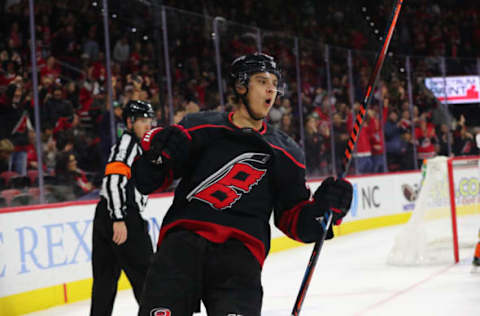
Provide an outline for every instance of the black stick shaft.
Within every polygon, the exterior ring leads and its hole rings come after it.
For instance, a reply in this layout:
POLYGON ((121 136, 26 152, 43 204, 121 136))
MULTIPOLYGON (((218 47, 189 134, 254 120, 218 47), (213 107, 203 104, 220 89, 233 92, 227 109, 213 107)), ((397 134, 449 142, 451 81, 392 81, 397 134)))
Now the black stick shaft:
MULTIPOLYGON (((403 1, 404 0, 396 0, 388 28, 387 28, 382 47, 378 55, 375 67, 369 79, 364 98, 360 107, 359 113, 357 113, 356 120, 345 150, 345 157, 342 178, 344 178, 348 172, 352 157, 352 152, 354 151, 361 129, 367 107, 371 99, 380 72, 384 62, 387 50, 395 28, 403 1)), ((332 216, 330 215, 329 217, 321 239, 315 243, 308 265, 306 269, 298 295, 291 315, 295 316, 299 315, 305 297, 321 250, 326 237, 327 233, 332 221, 332 216)))

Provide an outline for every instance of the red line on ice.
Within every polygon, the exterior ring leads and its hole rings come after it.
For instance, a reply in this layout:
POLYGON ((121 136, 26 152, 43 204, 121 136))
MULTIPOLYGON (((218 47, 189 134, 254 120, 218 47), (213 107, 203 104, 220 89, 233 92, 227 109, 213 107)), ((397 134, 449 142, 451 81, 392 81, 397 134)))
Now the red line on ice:
POLYGON ((456 264, 452 264, 433 274, 422 280, 421 280, 407 288, 399 291, 386 298, 375 303, 369 306, 362 311, 359 311, 361 312, 354 314, 358 316, 362 315, 388 302, 396 298, 397 297, 406 293, 427 282, 437 276, 445 272, 454 266, 456 264))

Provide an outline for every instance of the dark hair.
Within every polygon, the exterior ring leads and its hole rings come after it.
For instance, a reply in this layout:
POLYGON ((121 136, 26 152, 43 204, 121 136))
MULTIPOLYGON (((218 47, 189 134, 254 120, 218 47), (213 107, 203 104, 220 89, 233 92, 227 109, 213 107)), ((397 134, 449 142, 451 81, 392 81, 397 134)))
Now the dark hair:
POLYGON ((64 176, 68 173, 68 166, 70 158, 70 156, 74 154, 73 153, 69 151, 67 152, 61 152, 57 154, 56 158, 55 169, 55 173, 57 177, 61 177, 64 176))
POLYGON ((57 150, 62 151, 63 151, 67 144, 70 143, 74 144, 74 138, 73 131, 68 130, 66 131, 58 132, 55 136, 57 150))

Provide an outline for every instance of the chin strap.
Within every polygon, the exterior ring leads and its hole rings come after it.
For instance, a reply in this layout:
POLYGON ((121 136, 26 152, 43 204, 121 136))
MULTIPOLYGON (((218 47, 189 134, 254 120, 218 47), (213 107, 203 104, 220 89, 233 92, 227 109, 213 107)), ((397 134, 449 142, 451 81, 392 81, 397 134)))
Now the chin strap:
POLYGON ((249 115, 253 120, 260 121, 265 119, 265 117, 256 117, 253 113, 250 107, 250 105, 246 97, 246 96, 248 93, 248 88, 247 86, 247 90, 245 94, 237 94, 241 97, 240 98, 245 106, 249 115))

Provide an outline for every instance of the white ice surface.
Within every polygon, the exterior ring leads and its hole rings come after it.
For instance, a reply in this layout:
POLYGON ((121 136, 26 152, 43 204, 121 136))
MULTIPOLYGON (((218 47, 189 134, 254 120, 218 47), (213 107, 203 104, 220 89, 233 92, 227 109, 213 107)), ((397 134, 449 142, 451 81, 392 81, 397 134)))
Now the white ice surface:
MULTIPOLYGON (((339 237, 325 243, 319 258, 317 266, 301 312, 302 316, 336 315, 383 315, 394 316, 429 315, 440 316, 444 315, 469 316, 480 315, 480 273, 471 274, 471 261, 473 249, 464 251, 461 255, 461 262, 456 265, 445 265, 422 267, 400 267, 390 266, 385 263, 394 238, 401 226, 395 226, 339 237)), ((313 245, 307 245, 295 249, 270 255, 265 262, 263 275, 264 297, 262 316, 290 315, 313 245)), ((88 316, 90 300, 80 302, 61 306, 30 314, 37 316, 67 315, 72 316, 88 316)), ((113 316, 134 316, 137 312, 137 307, 131 290, 118 292, 114 307, 113 316)), ((480 227, 479 217, 475 217, 476 227, 480 227)), ((204 311, 200 315, 207 315, 204 311)))

